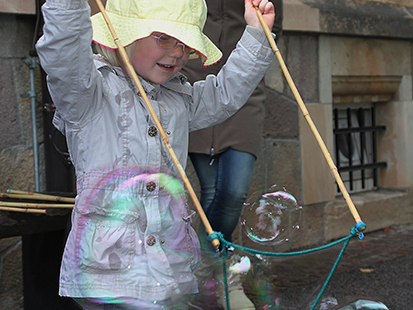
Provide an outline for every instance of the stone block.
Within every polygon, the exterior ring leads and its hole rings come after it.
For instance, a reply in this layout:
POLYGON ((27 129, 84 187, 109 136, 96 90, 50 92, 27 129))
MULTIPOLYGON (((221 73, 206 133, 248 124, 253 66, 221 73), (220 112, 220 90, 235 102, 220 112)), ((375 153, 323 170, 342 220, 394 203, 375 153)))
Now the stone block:
MULTIPOLYGON (((402 76, 401 81, 395 97, 397 100, 404 101, 409 101, 413 100, 413 79, 412 75, 408 75, 410 76, 402 76)), ((413 48, 412 50, 412 58, 413 56, 413 48)), ((413 61, 412 63, 412 68, 413 66, 413 61)))
POLYGON ((11 62, 0 58, 0 65, 2 69, 2 73, 0 77, 0 149, 18 144, 22 142, 22 139, 19 114, 16 95, 13 74, 13 70, 11 62))
POLYGON ((383 39, 348 37, 331 36, 330 40, 331 44, 331 52, 332 74, 334 76, 398 76, 411 75, 412 68, 411 61, 411 51, 409 41, 399 41, 383 39))
MULTIPOLYGON (((409 0, 401 1, 362 1, 340 0, 289 0, 286 2, 302 2, 314 10, 317 10, 318 22, 319 31, 325 33, 333 33, 345 35, 360 36, 379 36, 392 38, 411 38, 413 22, 409 13, 409 9, 411 9, 411 3, 409 0)), ((295 22, 293 14, 284 14, 292 18, 291 23, 295 22)), ((285 24, 290 26, 290 21, 285 20, 285 24)), ((309 31, 315 31, 311 29, 306 29, 309 31)))
MULTIPOLYGON (((286 80, 285 82, 284 76, 282 72, 280 61, 276 56, 266 73, 265 78, 264 76, 265 85, 269 88, 279 93, 283 93, 284 91, 286 80)), ((286 46, 287 42, 286 37, 282 36, 277 43, 278 48, 280 53, 280 57, 282 57, 282 61, 285 62, 286 46)))
POLYGON ((285 139, 298 139, 298 118, 297 113, 299 113, 297 103, 267 88, 266 90, 265 111, 265 117, 263 135, 267 137, 285 139))
POLYGON ((311 31, 320 32, 320 24, 319 9, 311 7, 298 0, 284 0, 284 21, 283 26, 285 30, 298 31, 311 31))
POLYGON ((33 153, 32 149, 28 149, 24 147, 16 147, 2 150, 0 153, 0 191, 3 192, 8 189, 32 191, 34 188, 34 174, 33 153))
POLYGON ((281 190, 284 188, 298 200, 301 204, 301 181, 299 168, 300 164, 299 146, 298 141, 290 140, 285 140, 265 138, 259 155, 255 167, 250 188, 250 194, 258 190, 265 190, 275 185, 281 190))
MULTIPOLYGON (((287 46, 285 63, 293 81, 301 97, 304 102, 319 102, 318 85, 319 78, 318 57, 318 37, 314 35, 308 34, 304 35, 292 34, 287 37, 287 46)), ((285 94, 290 98, 295 99, 291 90, 291 85, 285 88, 285 94)))
POLYGON ((333 102, 332 95, 332 87, 331 64, 331 46, 330 37, 326 35, 320 35, 319 40, 319 93, 320 103, 325 103, 329 104, 333 102))
POLYGON ((0 4, 0 12, 10 13, 27 14, 36 14, 36 3, 32 1, 28 0, 17 0, 13 1, 1 1, 0 4))
POLYGON ((324 234, 322 221, 323 217, 323 204, 315 204, 317 205, 305 206, 302 207, 302 220, 300 224, 300 229, 296 233, 291 240, 291 248, 294 249, 311 247, 311 246, 322 243, 324 240, 324 234))
POLYGON ((342 203, 335 203, 335 201, 330 201, 325 205, 324 210, 324 237, 326 241, 329 241, 341 238, 349 235, 351 227, 354 227, 355 223, 354 219, 352 217, 347 205, 342 200, 342 203))
MULTIPOLYGON (((393 191, 383 190, 360 193, 352 195, 352 200, 363 222, 367 227, 366 232, 374 231, 394 225, 399 225, 413 222, 413 212, 411 208, 412 202, 412 194, 411 190, 405 191, 393 191)), ((324 213, 324 233, 326 241, 337 239, 349 235, 351 228, 356 224, 347 204, 342 197, 335 200, 329 203, 325 206, 324 213)))
POLYGON ((413 126, 411 121, 413 116, 413 101, 391 101, 391 102, 377 105, 376 114, 376 120, 377 124, 386 126, 386 130, 377 134, 378 141, 377 146, 378 161, 386 161, 387 167, 379 170, 379 174, 380 186, 388 188, 397 188, 413 186, 413 168, 411 164, 411 157, 413 153, 413 146, 411 142, 411 138, 413 134, 413 126))
POLYGON ((29 15, 7 14, 2 14, 0 18, 0 36, 2 39, 2 43, 0 46, 0 54, 2 58, 8 58, 21 59, 29 56, 29 54, 33 47, 32 45, 33 41, 35 24, 36 24, 36 16, 29 15))
MULTIPOLYGON (((315 137, 315 134, 303 116, 300 116, 300 131, 301 153, 301 169, 303 184, 303 204, 307 205, 322 202, 329 201, 334 199, 334 179, 324 153, 315 137)), ((322 141, 326 148, 327 153, 332 152, 333 146, 331 105, 323 104, 307 104, 307 108, 309 115, 315 126, 315 129, 321 137, 322 141)))

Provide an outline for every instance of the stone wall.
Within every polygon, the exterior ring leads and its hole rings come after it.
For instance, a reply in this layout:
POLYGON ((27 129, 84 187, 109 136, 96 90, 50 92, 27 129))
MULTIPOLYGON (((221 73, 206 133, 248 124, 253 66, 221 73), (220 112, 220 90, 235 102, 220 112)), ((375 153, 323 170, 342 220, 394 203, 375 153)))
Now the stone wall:
MULTIPOLYGON (((0 66, 2 70, 0 78, 0 193, 8 189, 34 190, 35 186, 33 151, 32 112, 29 94, 31 87, 30 70, 24 61, 29 59, 29 53, 32 49, 33 31, 36 19, 33 15, 4 14, 0 14, 0 36, 2 40, 0 47, 0 66)), ((21 236, 0 239, 0 309, 23 309, 23 302, 21 236)), ((38 69, 34 69, 35 84, 37 95, 36 103, 37 137, 39 144, 39 162, 41 163, 39 177, 42 183, 44 166, 42 147, 43 136, 42 125, 41 95, 38 69)), ((5 229, 15 224, 9 216, 8 212, 0 212, 0 225, 5 229)))
MULTIPOLYGON (((30 69, 23 61, 29 58, 29 53, 32 49, 33 31, 36 17, 23 15, 1 14, 0 19, 1 24, 0 33, 3 40, 0 46, 0 61, 2 72, 0 79, 1 90, 0 103, 0 176, 0 190, 11 188, 25 190, 34 190, 33 140, 31 98, 28 96, 31 89, 30 69)), ((41 89, 38 69, 34 69, 35 77, 34 81, 37 92, 36 106, 37 138, 40 148, 40 154, 42 154, 41 146, 43 140, 41 104, 41 89)), ((40 163, 44 162, 40 157, 40 163)))

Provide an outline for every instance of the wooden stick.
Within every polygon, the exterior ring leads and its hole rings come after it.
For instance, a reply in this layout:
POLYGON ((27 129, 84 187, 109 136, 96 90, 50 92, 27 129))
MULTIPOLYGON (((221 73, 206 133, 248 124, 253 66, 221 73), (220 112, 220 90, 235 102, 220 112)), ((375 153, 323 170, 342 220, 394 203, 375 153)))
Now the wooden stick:
POLYGON ((1 197, 6 198, 26 199, 33 200, 38 200, 55 201, 71 203, 75 203, 75 198, 56 196, 44 194, 28 192, 11 190, 7 190, 7 193, 0 193, 1 197))
POLYGON ((75 198, 69 197, 65 197, 47 194, 40 193, 36 192, 32 192, 17 190, 8 189, 6 192, 7 194, 18 195, 22 195, 22 197, 27 196, 28 199, 34 199, 31 197, 41 197, 42 200, 57 201, 61 201, 65 202, 74 203, 75 202, 75 198))
POLYGON ((74 205, 68 204, 42 204, 30 203, 10 202, 4 202, 0 201, 0 206, 14 207, 17 208, 33 208, 37 209, 56 208, 64 208, 71 209, 75 206, 74 205))
POLYGON ((7 211, 16 212, 29 213, 46 214, 46 210, 36 209, 31 209, 25 208, 27 209, 21 208, 5 207, 1 207, 0 205, 0 211, 7 211))
POLYGON ((277 57, 287 81, 302 112, 316 139, 331 170, 347 204, 354 219, 357 224, 362 222, 357 210, 352 201, 342 180, 327 148, 323 140, 311 118, 307 109, 295 85, 283 60, 282 56, 268 27, 258 7, 255 7, 257 15, 264 30, 271 46, 277 57))
MULTIPOLYGON (((209 235, 213 233, 213 230, 191 185, 182 166, 177 158, 168 138, 165 133, 163 128, 156 115, 139 80, 135 71, 124 48, 120 42, 111 23, 103 5, 100 0, 95 0, 104 19, 111 33, 115 43, 125 64, 137 87, 150 113, 152 118, 162 137, 165 145, 175 165, 178 170, 191 197, 208 234, 209 235)), ((215 247, 218 247, 220 243, 218 239, 214 239, 212 242, 215 247)))
POLYGON ((5 191, 9 194, 14 194, 29 195, 36 195, 36 192, 30 192, 18 190, 7 189, 9 190, 5 191))

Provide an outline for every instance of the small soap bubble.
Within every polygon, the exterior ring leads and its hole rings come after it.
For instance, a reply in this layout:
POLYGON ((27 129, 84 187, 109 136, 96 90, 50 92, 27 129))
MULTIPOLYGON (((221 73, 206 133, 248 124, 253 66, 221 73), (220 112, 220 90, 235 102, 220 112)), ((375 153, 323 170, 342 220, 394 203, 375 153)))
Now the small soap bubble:
POLYGON ((298 205, 297 200, 284 189, 278 191, 275 185, 266 191, 258 191, 253 194, 246 200, 241 218, 241 225, 248 238, 257 243, 268 245, 275 245, 290 241, 296 231, 300 228, 300 224, 302 219, 302 207, 298 205))
POLYGON ((230 271, 236 274, 247 274, 248 272, 251 268, 251 262, 248 256, 242 256, 244 257, 239 257, 238 261, 233 263, 229 268, 229 272, 230 271))

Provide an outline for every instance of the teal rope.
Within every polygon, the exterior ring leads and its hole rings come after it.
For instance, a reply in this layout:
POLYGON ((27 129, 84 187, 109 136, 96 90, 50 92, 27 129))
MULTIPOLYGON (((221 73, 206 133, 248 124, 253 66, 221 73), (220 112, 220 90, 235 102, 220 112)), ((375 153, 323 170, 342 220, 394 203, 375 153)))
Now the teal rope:
POLYGON ((333 274, 338 265, 338 264, 341 259, 348 244, 350 240, 351 239, 347 239, 343 246, 333 267, 323 286, 314 303, 311 309, 309 310, 314 310, 324 292, 327 286, 330 281, 333 274))
POLYGON ((227 279, 226 262, 226 260, 224 259, 222 260, 223 272, 223 278, 225 291, 226 301, 226 309, 230 309, 229 302, 229 295, 227 279))
MULTIPOLYGON (((351 238, 358 235, 361 240, 365 237, 362 232, 367 226, 362 222, 358 222, 350 231, 350 235, 329 244, 319 247, 311 249, 300 251, 285 253, 277 253, 260 251, 248 248, 234 244, 228 241, 223 238, 222 233, 218 232, 214 232, 208 235, 208 240, 211 241, 215 239, 219 239, 221 243, 227 245, 223 249, 224 256, 226 256, 226 250, 229 245, 233 247, 252 254, 258 254, 266 256, 292 256, 306 254, 329 248, 340 243, 345 242, 339 254, 337 259, 313 305, 310 310, 314 310, 321 297, 324 292, 344 253, 345 249, 346 249, 351 238)), ((226 306, 228 310, 230 309, 229 306, 228 288, 225 259, 223 259, 223 273, 225 290, 226 298, 226 306)))
POLYGON ((239 245, 234 244, 228 241, 223 238, 221 232, 214 232, 208 236, 208 240, 213 241, 211 240, 218 239, 223 244, 227 246, 231 246, 233 247, 252 254, 258 254, 266 256, 292 256, 306 254, 314 252, 328 248, 343 242, 353 237, 358 233, 352 233, 348 236, 326 245, 319 247, 311 249, 301 251, 284 253, 279 253, 259 251, 254 249, 247 248, 239 245))

